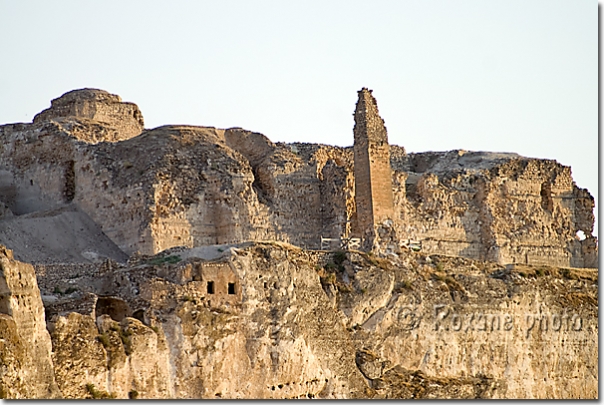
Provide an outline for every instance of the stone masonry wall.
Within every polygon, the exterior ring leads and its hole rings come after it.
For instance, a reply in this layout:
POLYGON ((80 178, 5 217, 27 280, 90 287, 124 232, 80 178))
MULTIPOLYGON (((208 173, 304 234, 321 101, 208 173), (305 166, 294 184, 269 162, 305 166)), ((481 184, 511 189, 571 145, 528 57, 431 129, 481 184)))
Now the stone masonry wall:
MULTIPOLYGON (((144 122, 142 114, 136 105, 132 103, 124 103, 118 95, 111 94, 105 91, 96 89, 79 89, 64 94, 59 98, 52 100, 50 108, 41 112, 34 117, 33 122, 37 123, 54 120, 69 123, 69 120, 60 120, 66 118, 78 118, 100 123, 107 127, 115 129, 117 134, 111 141, 125 140, 141 133, 144 127, 144 122)), ((83 131, 83 140, 96 142, 100 141, 89 136, 90 131, 83 131)), ((75 135, 82 132, 70 128, 75 135)))
MULTIPOLYGON (((390 229, 374 230, 388 240, 377 247, 394 252, 392 234, 395 229, 401 244, 417 240, 423 251, 509 263, 538 263, 580 267, 597 267, 597 240, 593 235, 593 197, 574 184, 569 168, 549 160, 524 158, 515 154, 458 151, 406 154, 402 147, 387 144, 386 131, 371 92, 362 89, 357 107, 356 148, 311 144, 275 144, 263 135, 238 128, 222 130, 209 127, 167 126, 145 131, 137 136, 115 143, 109 124, 84 125, 84 118, 72 125, 41 113, 34 124, 13 124, 0 127, 0 202, 14 215, 28 214, 72 204, 90 216, 123 252, 151 254, 176 246, 190 247, 255 240, 279 240, 310 248, 320 248, 320 237, 360 236, 367 221, 392 217, 390 229), (95 143, 104 132, 94 128, 106 128, 108 139, 95 143), (585 233, 585 240, 578 238, 577 231, 585 233)), ((83 103, 89 101, 87 89, 82 96, 83 103)), ((77 97, 78 92, 73 92, 66 99, 77 97)))
POLYGON ((415 154, 393 161, 394 177, 396 188, 396 209, 403 238, 420 240, 424 251, 494 261, 502 263, 544 264, 579 267, 597 267, 593 230, 593 199, 584 190, 577 188, 572 179, 569 168, 550 160, 524 158, 514 154, 500 154, 481 152, 450 151, 415 154), (575 235, 581 229, 587 238, 581 242, 575 235))
POLYGON ((362 235, 372 239, 373 227, 388 219, 392 219, 393 215, 392 178, 387 134, 383 119, 379 115, 376 101, 369 90, 364 88, 358 92, 359 96, 355 113, 354 139, 355 181, 357 216, 362 235))

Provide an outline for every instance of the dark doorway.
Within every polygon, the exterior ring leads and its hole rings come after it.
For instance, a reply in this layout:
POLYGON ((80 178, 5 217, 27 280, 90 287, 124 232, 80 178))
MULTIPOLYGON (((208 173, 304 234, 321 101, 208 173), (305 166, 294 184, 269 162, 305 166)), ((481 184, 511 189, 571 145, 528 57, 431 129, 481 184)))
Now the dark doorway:
POLYGON ((228 283, 228 294, 233 295, 235 294, 235 283, 228 283))
POLYGON ((110 316, 114 320, 120 322, 126 317, 131 316, 131 311, 128 304, 123 300, 119 298, 115 297, 99 297, 96 304, 95 311, 97 317, 101 315, 106 314, 110 316))
POLYGON ((210 294, 214 294, 215 290, 214 286, 214 282, 212 281, 208 281, 207 284, 207 293, 210 294))

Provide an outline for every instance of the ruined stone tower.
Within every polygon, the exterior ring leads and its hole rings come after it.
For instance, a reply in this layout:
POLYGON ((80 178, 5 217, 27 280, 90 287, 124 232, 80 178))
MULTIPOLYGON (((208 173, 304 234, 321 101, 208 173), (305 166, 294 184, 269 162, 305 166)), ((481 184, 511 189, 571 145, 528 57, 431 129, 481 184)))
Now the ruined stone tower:
POLYGON ((372 94, 372 90, 363 87, 358 93, 358 99, 354 115, 355 119, 354 134, 354 159, 355 195, 358 229, 365 241, 364 246, 372 246, 375 235, 375 227, 387 219, 393 219, 393 203, 392 176, 390 162, 390 154, 386 128, 383 120, 379 115, 376 101, 372 94))

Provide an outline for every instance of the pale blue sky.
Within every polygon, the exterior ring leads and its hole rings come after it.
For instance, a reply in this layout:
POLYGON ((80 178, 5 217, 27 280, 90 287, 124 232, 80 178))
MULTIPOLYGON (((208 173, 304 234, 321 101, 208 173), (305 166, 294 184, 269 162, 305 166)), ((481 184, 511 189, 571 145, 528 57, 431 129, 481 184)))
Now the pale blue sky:
POLYGON ((598 197, 598 3, 594 0, 481 0, 263 1, 242 0, 200 1, 0 1, 0 123, 30 122, 35 114, 50 105, 50 100, 72 89, 85 87, 102 88, 140 106, 148 128, 172 123, 222 127, 238 126, 263 133, 273 141, 326 143, 345 146, 352 144, 353 110, 360 87, 373 88, 392 143, 404 146, 410 152, 458 149, 515 152, 527 156, 554 159, 571 167, 577 184, 598 197))

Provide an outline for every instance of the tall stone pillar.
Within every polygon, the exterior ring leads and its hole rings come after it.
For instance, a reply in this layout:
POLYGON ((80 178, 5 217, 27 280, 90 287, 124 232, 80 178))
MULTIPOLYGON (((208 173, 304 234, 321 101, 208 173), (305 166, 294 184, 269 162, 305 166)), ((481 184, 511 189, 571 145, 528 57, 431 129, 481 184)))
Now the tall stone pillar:
POLYGON ((393 202, 392 178, 389 147, 386 128, 383 120, 379 114, 376 101, 372 94, 372 90, 363 87, 358 93, 358 99, 354 116, 355 120, 354 133, 354 158, 355 196, 357 216, 357 221, 360 233, 365 240, 364 245, 367 249, 373 247, 376 234, 376 227, 382 224, 388 219, 392 219, 394 213, 393 202))

